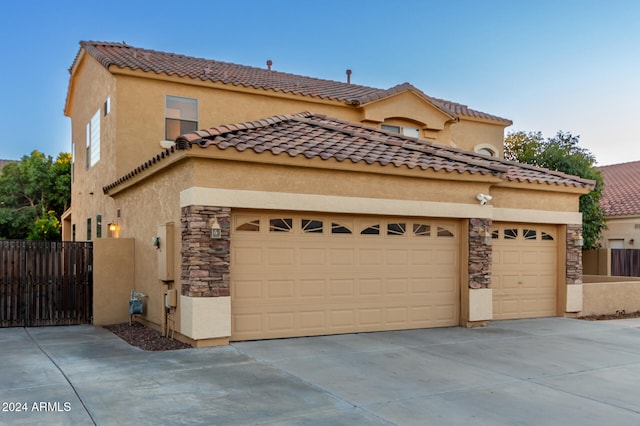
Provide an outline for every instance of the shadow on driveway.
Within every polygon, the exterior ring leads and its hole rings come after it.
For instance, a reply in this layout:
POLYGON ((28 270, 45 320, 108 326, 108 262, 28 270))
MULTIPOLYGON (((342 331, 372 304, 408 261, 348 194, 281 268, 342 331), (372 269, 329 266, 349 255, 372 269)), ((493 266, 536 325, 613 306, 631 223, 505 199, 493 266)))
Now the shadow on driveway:
POLYGON ((232 346, 148 353, 130 345, 100 327, 84 326, 0 329, 2 364, 0 371, 0 424, 123 425, 231 424, 424 425, 432 424, 549 425, 636 425, 640 422, 640 322, 591 322, 559 318, 491 322, 485 329, 442 328, 273 340, 237 343, 232 346))

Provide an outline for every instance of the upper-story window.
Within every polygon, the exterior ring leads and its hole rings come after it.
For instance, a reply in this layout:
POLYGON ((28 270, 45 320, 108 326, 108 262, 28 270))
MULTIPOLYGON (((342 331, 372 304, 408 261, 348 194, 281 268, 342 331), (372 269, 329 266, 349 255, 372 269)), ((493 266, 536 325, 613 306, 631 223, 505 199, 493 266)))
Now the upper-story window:
POLYGON ((87 124, 86 129, 86 166, 87 170, 96 164, 100 159, 100 118, 101 112, 99 108, 87 124))
POLYGON ((495 147, 489 144, 480 144, 475 147, 475 152, 479 154, 493 157, 497 157, 497 151, 495 147))
POLYGON ((198 100, 194 99, 167 95, 165 106, 165 140, 176 140, 178 136, 198 130, 198 100))
POLYGON ((380 126, 384 130, 389 131, 400 134, 410 137, 419 138, 420 136, 420 130, 417 128, 402 126, 383 124, 380 126))

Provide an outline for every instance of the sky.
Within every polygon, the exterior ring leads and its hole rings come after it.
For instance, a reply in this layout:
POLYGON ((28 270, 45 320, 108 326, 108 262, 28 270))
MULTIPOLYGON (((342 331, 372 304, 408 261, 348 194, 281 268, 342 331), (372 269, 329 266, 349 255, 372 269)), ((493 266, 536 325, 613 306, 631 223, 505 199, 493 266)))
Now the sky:
POLYGON ((83 40, 122 42, 138 47, 260 67, 271 58, 274 70, 346 82, 346 69, 352 69, 351 83, 385 89, 407 81, 431 96, 465 104, 471 108, 510 119, 514 122, 505 132, 541 132, 546 139, 561 130, 580 137, 580 146, 595 155, 598 166, 640 160, 640 2, 633 0, 447 0, 335 0, 311 1, 267 0, 245 1, 129 1, 111 0, 107 2, 7 0, 2 3, 3 24, 0 28, 0 47, 3 58, 0 68, 0 159, 19 159, 36 149, 55 158, 61 152, 71 152, 71 124, 63 112, 69 80, 69 69, 83 40))

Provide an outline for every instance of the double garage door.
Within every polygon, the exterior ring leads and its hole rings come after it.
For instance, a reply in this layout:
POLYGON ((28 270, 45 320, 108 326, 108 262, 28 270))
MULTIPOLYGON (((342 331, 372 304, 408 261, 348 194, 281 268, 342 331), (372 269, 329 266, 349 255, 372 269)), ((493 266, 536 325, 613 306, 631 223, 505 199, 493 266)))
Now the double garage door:
POLYGON ((493 290, 493 319, 504 319, 529 318, 555 316, 557 312, 557 302, 558 248, 557 227, 553 226, 504 223, 494 223, 492 236, 493 254, 492 286, 493 290))
POLYGON ((456 221, 372 216, 345 216, 297 213, 236 211, 232 216, 231 260, 232 340, 244 340, 419 328, 457 325, 459 320, 460 223, 456 221))

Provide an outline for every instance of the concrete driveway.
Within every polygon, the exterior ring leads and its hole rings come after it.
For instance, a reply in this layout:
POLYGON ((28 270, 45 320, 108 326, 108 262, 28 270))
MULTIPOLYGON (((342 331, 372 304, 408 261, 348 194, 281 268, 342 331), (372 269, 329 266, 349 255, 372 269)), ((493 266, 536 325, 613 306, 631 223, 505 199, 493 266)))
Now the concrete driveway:
POLYGON ((358 334, 239 343, 226 347, 148 353, 133 347, 103 329, 90 326, 0 329, 0 424, 121 425, 235 424, 418 425, 603 425, 640 425, 640 320, 596 322, 557 318, 493 322, 484 329, 449 328, 358 334))

